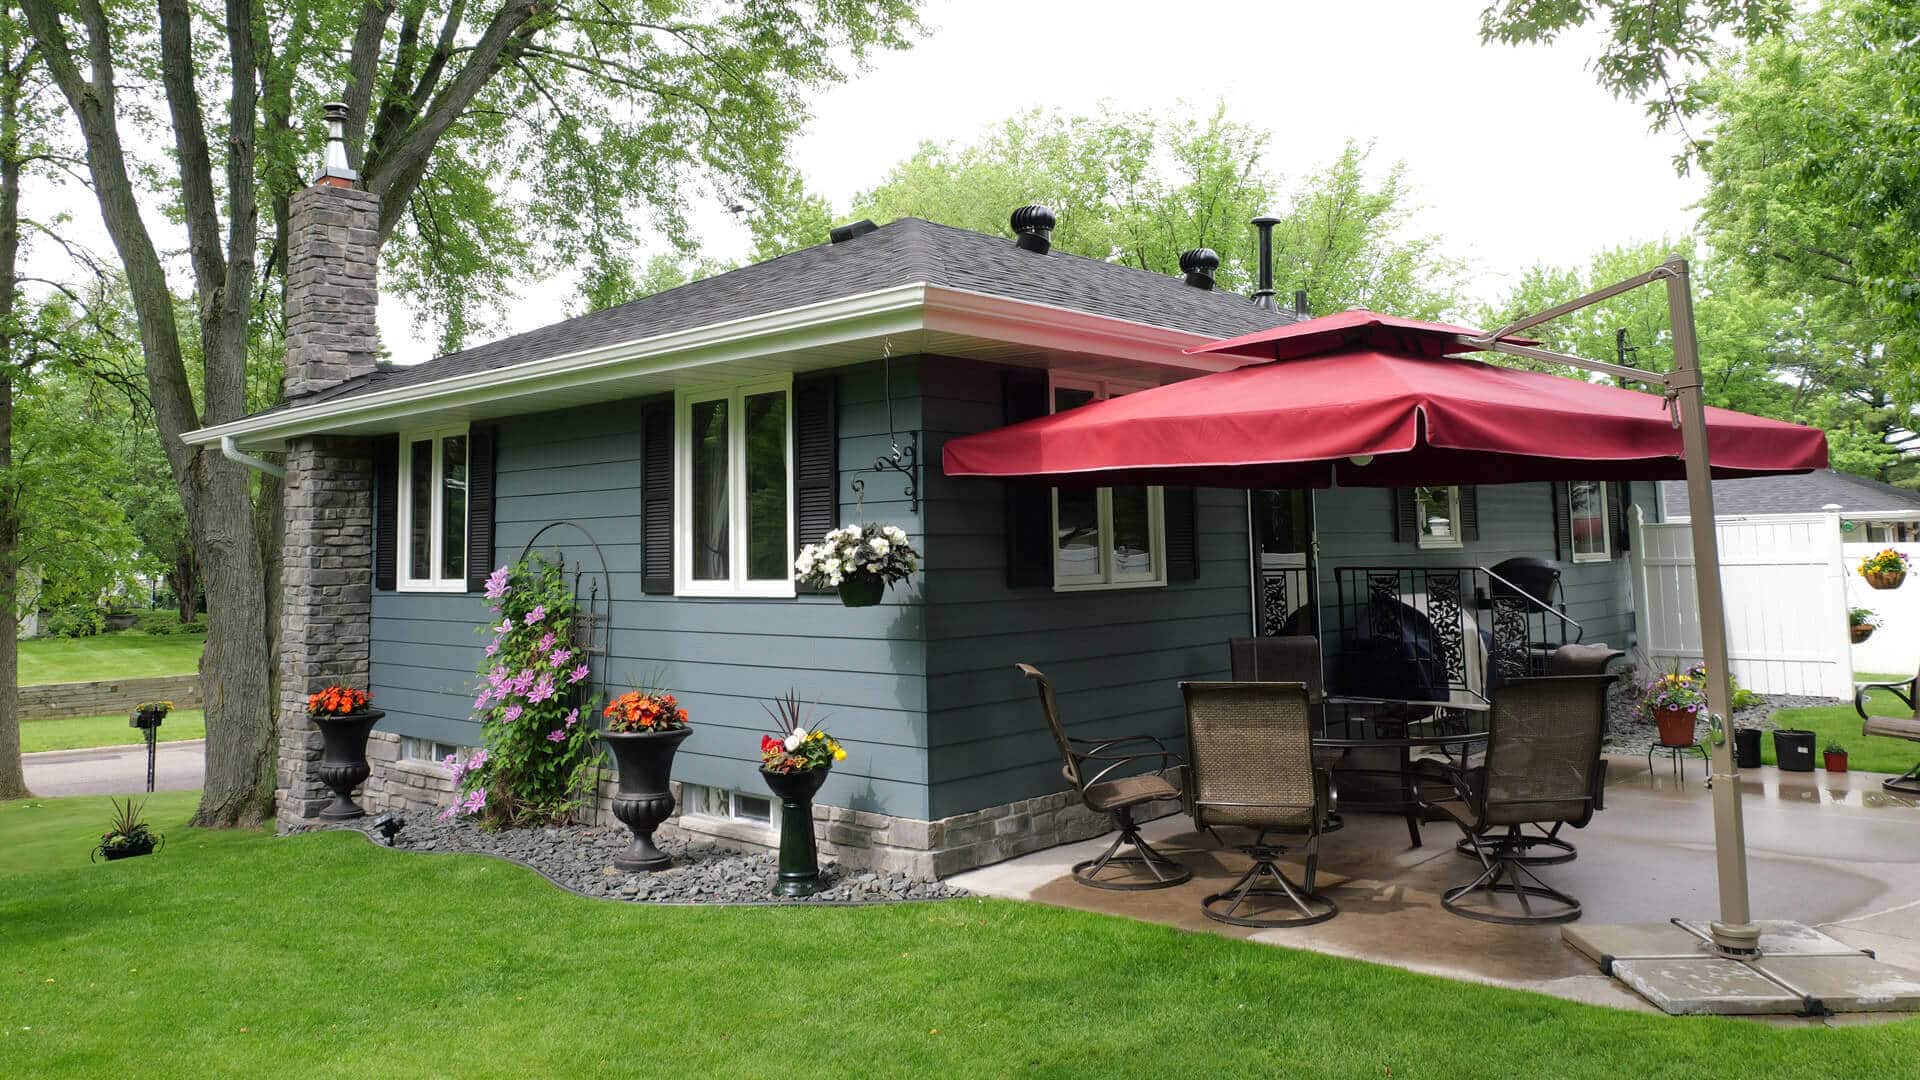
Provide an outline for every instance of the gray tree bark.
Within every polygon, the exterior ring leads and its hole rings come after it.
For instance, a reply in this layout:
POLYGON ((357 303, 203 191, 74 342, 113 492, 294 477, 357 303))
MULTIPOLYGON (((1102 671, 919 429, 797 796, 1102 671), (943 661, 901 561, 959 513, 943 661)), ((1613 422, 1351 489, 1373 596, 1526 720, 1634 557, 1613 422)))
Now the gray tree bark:
POLYGON ((19 239, 19 187, 21 168, 18 107, 24 58, 16 68, 13 55, 0 57, 7 69, 0 73, 0 802, 31 795, 24 776, 18 708, 18 516, 13 494, 11 441, 14 387, 12 361, 19 239))

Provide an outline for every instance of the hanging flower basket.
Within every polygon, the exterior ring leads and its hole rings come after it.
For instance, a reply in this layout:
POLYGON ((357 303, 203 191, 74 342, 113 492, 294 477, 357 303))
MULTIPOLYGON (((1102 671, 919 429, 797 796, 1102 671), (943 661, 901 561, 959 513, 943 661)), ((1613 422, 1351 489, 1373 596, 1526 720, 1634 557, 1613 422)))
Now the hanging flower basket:
POLYGON ((1868 585, 1877 590, 1890 590, 1899 588, 1904 583, 1909 565, 1909 558, 1903 553, 1888 547, 1862 561, 1859 572, 1868 585))
POLYGON ((903 529, 893 525, 864 524, 847 526, 829 531, 820 543, 805 546, 795 561, 796 580, 811 587, 836 589, 845 607, 862 607, 878 605, 890 583, 907 579, 917 568, 919 558, 903 529))
POLYGON ((1876 627, 1864 624, 1854 624, 1849 627, 1851 643, 1856 644, 1862 644, 1871 637, 1876 627))

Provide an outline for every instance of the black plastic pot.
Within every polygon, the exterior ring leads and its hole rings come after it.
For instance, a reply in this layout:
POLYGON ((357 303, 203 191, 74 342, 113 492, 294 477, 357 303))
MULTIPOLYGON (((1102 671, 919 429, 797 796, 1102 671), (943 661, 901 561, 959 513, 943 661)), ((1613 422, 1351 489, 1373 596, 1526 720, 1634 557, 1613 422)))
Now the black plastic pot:
POLYGON ((1761 730, 1756 728, 1736 728, 1734 733, 1735 747, 1735 763, 1738 768, 1746 769, 1757 768, 1762 765, 1761 748, 1761 730))
POLYGON ((94 849, 94 854, 111 861, 147 855, 158 849, 162 839, 156 835, 143 842, 137 842, 109 847, 104 842, 94 849))
POLYGON ((1804 772, 1814 772, 1816 759, 1816 733, 1810 730, 1778 729, 1773 732, 1777 766, 1783 771, 1804 772))
POLYGON ((878 605, 884 595, 887 583, 878 576, 864 573, 844 577, 838 589, 844 607, 861 607, 878 605))
POLYGON ((769 789, 781 802, 780 844, 778 862, 778 875, 774 891, 776 896, 799 897, 812 895, 819 890, 819 873, 812 815, 812 800, 830 772, 830 766, 801 772, 778 773, 761 770, 761 774, 769 789))
POLYGON ((613 801, 613 812, 635 837, 627 850, 613 860, 616 868, 628 872, 651 872, 671 866, 671 857, 654 846, 653 836, 659 826, 671 815, 675 805, 669 785, 674 757, 679 746, 692 732, 691 728, 660 732, 599 732, 599 736, 612 750, 618 768, 618 790, 613 801))
POLYGON ((334 800, 320 811, 319 818, 332 821, 355 819, 365 815, 365 811, 352 798, 352 791, 369 777, 370 769, 366 757, 366 744, 371 729, 384 715, 384 710, 364 709, 354 713, 311 717, 323 737, 322 758, 317 771, 321 779, 334 793, 334 800))

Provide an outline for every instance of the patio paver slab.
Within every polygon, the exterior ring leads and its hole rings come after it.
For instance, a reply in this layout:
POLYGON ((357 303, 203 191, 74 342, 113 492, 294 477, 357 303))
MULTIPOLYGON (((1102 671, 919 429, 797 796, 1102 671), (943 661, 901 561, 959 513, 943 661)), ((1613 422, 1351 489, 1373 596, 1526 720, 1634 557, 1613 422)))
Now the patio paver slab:
POLYGON ((1770 1015, 1808 1012, 1806 999, 1773 982, 1746 963, 1707 956, 1681 958, 1664 957, 1616 959, 1613 964, 1613 975, 1665 1012, 1678 1015, 1770 1015))
POLYGON ((1806 995, 1826 1012, 1907 1012, 1920 1010, 1920 975, 1879 961, 1858 953, 1844 956, 1810 955, 1764 957, 1750 966, 1806 995))

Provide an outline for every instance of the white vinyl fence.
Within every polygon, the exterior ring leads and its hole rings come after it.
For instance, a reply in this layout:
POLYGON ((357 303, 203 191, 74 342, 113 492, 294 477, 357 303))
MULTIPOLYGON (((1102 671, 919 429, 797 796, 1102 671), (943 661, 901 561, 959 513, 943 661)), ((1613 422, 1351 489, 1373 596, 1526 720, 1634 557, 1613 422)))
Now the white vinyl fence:
POLYGON ((1913 674, 1920 663, 1920 543, 1846 543, 1843 548, 1846 569, 1845 586, 1848 607, 1867 607, 1878 614, 1883 625, 1867 641, 1852 647, 1853 666, 1856 671, 1905 676, 1913 674), (1900 588, 1892 590, 1876 590, 1857 574, 1861 559, 1889 547, 1907 554, 1916 568, 1900 588))
MULTIPOLYGON (((1800 694, 1844 698, 1851 696, 1854 669, 1848 634, 1846 570, 1837 518, 1829 514, 1722 517, 1717 529, 1731 669, 1739 684, 1760 693, 1800 694)), ((1646 524, 1636 511, 1632 560, 1640 649, 1659 668, 1702 659, 1691 537, 1686 523, 1646 524)))

